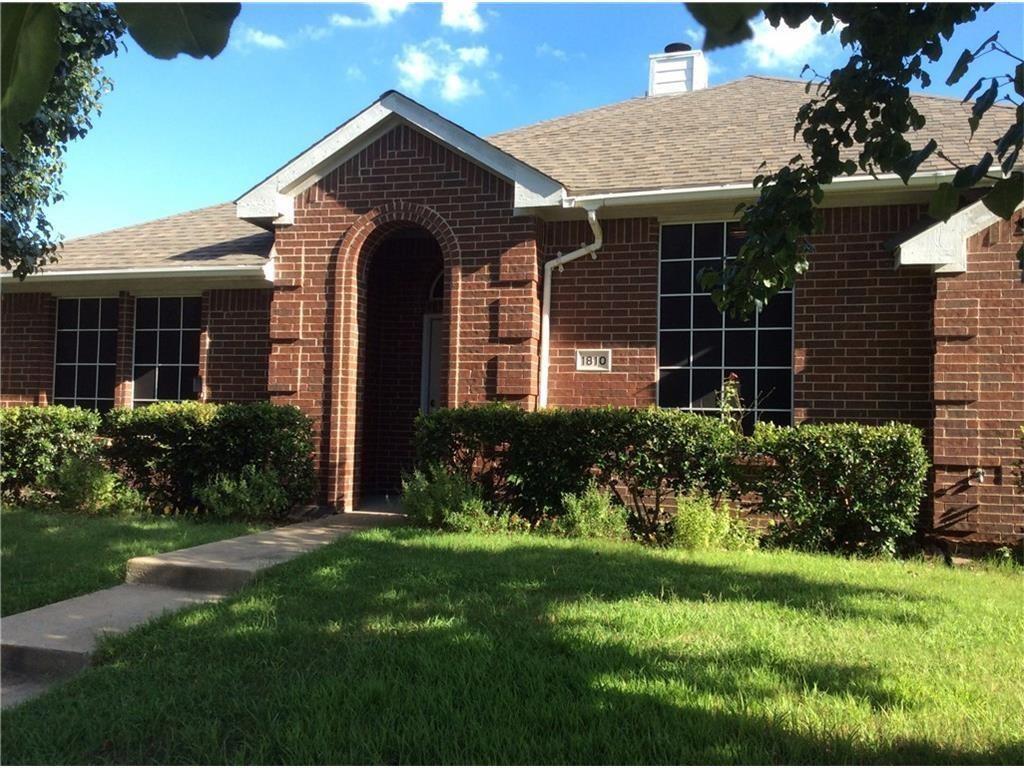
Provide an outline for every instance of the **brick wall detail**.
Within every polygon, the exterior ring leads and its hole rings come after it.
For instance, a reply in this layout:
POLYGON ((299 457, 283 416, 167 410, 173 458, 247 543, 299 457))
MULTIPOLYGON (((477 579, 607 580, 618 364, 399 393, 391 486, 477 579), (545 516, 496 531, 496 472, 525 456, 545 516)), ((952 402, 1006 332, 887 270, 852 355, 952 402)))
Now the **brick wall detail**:
POLYGON ((937 276, 935 309, 934 422, 934 530, 945 537, 969 542, 1018 543, 1024 535, 1024 494, 1016 488, 1018 462, 1023 458, 1017 431, 1024 422, 1024 277, 1016 253, 1022 242, 1021 215, 1019 211, 1012 222, 996 223, 968 241, 967 273, 937 276))
POLYGON ((268 399, 268 375, 270 351, 271 289, 217 289, 204 292, 202 299, 202 315, 203 331, 201 335, 200 373, 203 383, 203 399, 210 402, 240 402, 263 401, 268 399))
POLYGON ((52 398, 56 308, 56 299, 47 293, 16 293, 0 296, 0 390, 0 405, 47 405, 52 398))

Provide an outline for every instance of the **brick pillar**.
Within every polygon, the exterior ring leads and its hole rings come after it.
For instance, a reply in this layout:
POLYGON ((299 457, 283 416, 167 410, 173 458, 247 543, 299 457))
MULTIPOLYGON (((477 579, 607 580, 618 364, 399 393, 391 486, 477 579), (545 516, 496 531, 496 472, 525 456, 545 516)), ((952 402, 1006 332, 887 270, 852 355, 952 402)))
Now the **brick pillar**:
POLYGON ((133 404, 133 361, 135 296, 125 291, 121 291, 118 295, 118 326, 114 397, 114 408, 131 408, 133 404))

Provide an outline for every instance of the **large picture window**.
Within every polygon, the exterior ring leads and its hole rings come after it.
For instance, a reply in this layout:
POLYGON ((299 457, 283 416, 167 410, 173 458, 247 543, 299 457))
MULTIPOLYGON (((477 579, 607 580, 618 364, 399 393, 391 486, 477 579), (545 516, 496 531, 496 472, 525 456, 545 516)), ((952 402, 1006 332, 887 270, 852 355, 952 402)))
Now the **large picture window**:
POLYGON ((57 301, 57 326, 55 343, 54 404, 83 407, 106 411, 113 407, 117 348, 118 302, 117 298, 62 298, 57 301))
POLYGON ((701 287, 700 276, 705 269, 718 269, 737 254, 745 236, 736 223, 713 222, 662 226, 661 234, 658 354, 659 367, 658 398, 659 406, 678 407, 701 412, 716 412, 723 381, 730 373, 739 376, 741 398, 748 413, 745 426, 749 431, 757 420, 790 424, 792 411, 793 291, 783 291, 756 316, 743 321, 718 311, 709 293, 701 287))
POLYGON ((134 350, 134 403, 139 405, 157 401, 197 399, 195 383, 199 372, 199 351, 201 320, 201 299, 197 297, 157 297, 136 299, 134 350))

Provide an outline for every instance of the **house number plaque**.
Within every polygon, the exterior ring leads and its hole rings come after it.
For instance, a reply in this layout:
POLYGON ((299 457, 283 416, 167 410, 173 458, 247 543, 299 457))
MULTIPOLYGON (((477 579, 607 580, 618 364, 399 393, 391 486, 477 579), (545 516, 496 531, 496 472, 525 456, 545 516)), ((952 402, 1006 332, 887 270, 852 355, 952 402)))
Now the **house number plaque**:
POLYGON ((610 372, 612 369, 612 351, 609 349, 578 349, 576 352, 576 370, 586 372, 610 372))

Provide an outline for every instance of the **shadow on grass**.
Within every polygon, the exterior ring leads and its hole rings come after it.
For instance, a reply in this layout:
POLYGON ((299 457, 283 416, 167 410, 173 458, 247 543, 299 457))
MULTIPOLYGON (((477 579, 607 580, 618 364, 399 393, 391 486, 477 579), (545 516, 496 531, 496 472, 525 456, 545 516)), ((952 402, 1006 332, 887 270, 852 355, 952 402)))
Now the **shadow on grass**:
POLYGON ((917 703, 895 693, 877 670, 866 664, 843 664, 786 654, 784 635, 773 648, 755 640, 738 644, 745 627, 722 626, 724 642, 716 644, 707 627, 693 628, 699 639, 657 644, 638 641, 637 629, 664 617, 650 607, 726 603, 774 611, 777 623, 808 617, 866 622, 913 622, 899 602, 915 599, 907 593, 785 573, 655 557, 629 548, 562 546, 512 539, 504 546, 475 548, 410 530, 353 538, 278 569, 231 603, 175 616, 105 645, 102 666, 47 697, 4 716, 4 762, 450 763, 966 763, 1013 762, 1021 758, 1020 744, 994 745, 989 750, 948 750, 923 739, 873 738, 871 716, 894 709, 912 713, 917 703), (800 723, 779 701, 807 698, 800 723), (852 705, 861 721, 843 722, 852 705))

